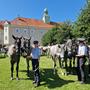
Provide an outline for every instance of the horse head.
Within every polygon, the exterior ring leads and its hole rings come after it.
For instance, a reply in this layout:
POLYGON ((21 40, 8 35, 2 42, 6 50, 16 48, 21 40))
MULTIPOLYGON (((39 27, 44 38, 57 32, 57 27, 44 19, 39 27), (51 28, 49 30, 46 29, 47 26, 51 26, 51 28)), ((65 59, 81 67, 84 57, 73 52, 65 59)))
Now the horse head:
POLYGON ((21 41, 22 37, 17 37, 13 35, 12 36, 15 41, 14 40, 14 44, 18 44, 16 45, 21 46, 21 41))

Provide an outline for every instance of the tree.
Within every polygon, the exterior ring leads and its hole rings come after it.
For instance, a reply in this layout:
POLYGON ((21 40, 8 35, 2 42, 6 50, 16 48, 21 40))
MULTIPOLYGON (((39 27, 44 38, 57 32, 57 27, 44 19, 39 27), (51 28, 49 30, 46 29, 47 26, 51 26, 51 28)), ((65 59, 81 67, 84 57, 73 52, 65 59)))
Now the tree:
POLYGON ((74 25, 74 32, 73 32, 76 37, 83 37, 87 38, 88 41, 90 41, 90 0, 87 0, 87 2, 86 6, 82 9, 80 14, 77 19, 77 20, 74 25))
POLYGON ((65 22, 61 25, 59 26, 58 24, 58 26, 53 28, 53 29, 48 31, 43 37, 42 40, 42 44, 45 45, 51 44, 54 43, 52 44, 61 43, 59 44, 64 43, 65 38, 66 39, 72 38, 73 37, 72 30, 72 23, 71 25, 70 21, 67 21, 65 22))
POLYGON ((43 36, 42 40, 42 44, 45 45, 51 44, 56 42, 56 39, 55 41, 54 37, 57 32, 57 28, 56 27, 50 30, 43 36))
POLYGON ((69 21, 64 22, 62 25, 61 24, 58 30, 56 36, 55 34, 56 43, 64 43, 64 39, 65 40, 73 38, 72 29, 72 23, 69 21))

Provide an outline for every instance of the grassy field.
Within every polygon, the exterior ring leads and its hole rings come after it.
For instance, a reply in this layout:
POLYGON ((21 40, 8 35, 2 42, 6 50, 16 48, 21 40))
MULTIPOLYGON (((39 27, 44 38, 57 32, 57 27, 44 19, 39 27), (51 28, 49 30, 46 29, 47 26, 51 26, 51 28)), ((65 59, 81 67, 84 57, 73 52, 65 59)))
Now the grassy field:
MULTIPOLYGON (((16 79, 12 80, 10 80, 10 63, 9 58, 1 59, 0 60, 0 90, 90 90, 90 79, 88 76, 87 83, 85 84, 80 84, 77 80, 77 79, 76 75, 72 75, 64 76, 60 74, 60 69, 58 64, 57 68, 57 72, 54 76, 52 68, 53 63, 51 59, 45 57, 41 57, 40 62, 40 69, 41 81, 41 85, 38 87, 36 89, 32 83, 33 79, 33 74, 32 69, 30 66, 30 72, 31 76, 29 77, 27 77, 26 68, 26 62, 24 58, 21 58, 20 64, 20 68, 19 73, 20 80, 17 81, 16 79)), ((16 78, 15 75, 16 73, 14 69, 14 78, 16 78)), ((29 64, 31 65, 31 63, 29 64)))

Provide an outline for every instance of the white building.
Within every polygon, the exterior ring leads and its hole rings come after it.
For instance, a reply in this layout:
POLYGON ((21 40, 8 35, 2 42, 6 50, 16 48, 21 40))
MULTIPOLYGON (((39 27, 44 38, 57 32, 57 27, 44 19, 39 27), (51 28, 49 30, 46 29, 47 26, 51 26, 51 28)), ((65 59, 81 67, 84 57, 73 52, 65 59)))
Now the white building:
POLYGON ((33 40, 38 40, 41 44, 41 39, 46 32, 48 32, 48 30, 52 29, 55 25, 57 23, 51 22, 50 21, 50 16, 48 14, 48 10, 46 9, 44 9, 44 12, 42 20, 38 20, 30 18, 18 17, 11 21, 1 21, 0 24, 0 29, 4 29, 2 30, 0 30, 0 37, 1 41, 0 41, 1 43, 6 45, 14 43, 13 42, 12 34, 13 35, 20 37, 22 36, 26 38, 30 38, 31 36, 31 42, 35 41, 33 40))

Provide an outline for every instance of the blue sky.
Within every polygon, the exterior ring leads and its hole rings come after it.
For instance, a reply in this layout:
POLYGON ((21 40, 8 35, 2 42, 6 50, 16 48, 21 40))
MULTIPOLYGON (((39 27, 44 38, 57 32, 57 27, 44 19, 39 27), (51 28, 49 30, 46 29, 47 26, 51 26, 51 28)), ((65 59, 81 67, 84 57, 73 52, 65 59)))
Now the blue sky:
POLYGON ((0 20, 11 20, 17 17, 18 16, 29 18, 41 19, 42 17, 44 8, 48 8, 49 14, 51 18, 51 21, 62 22, 68 20, 75 21, 80 12, 80 9, 84 7, 85 5, 86 0, 0 0, 0 20))

